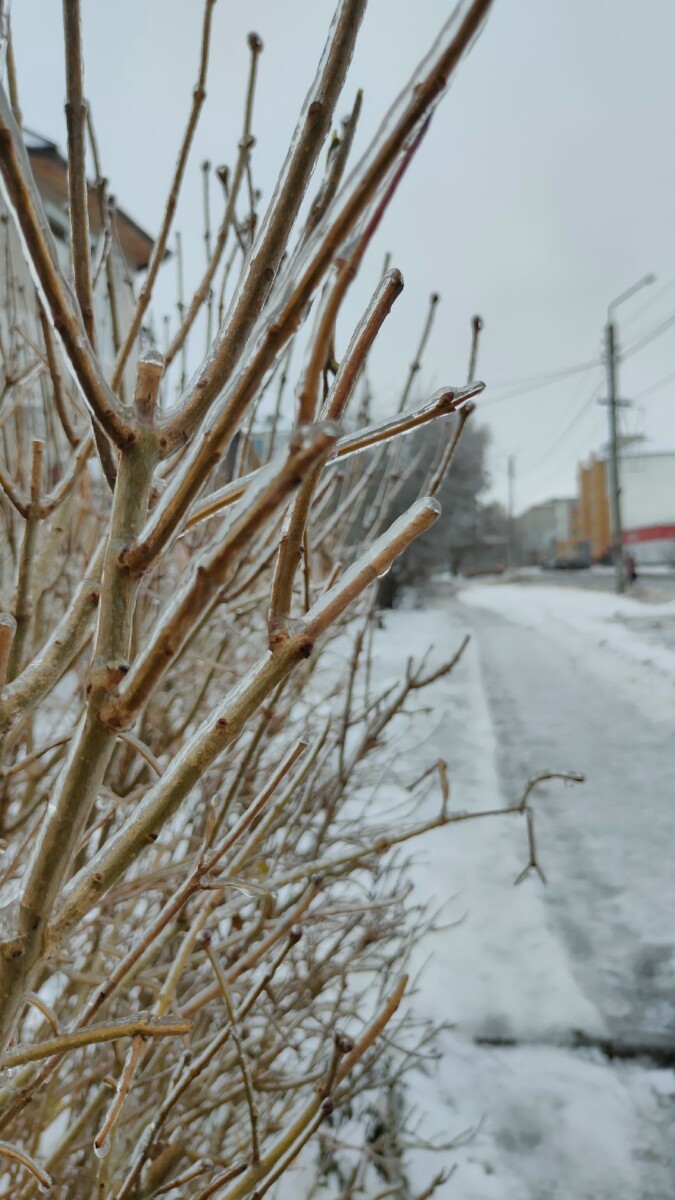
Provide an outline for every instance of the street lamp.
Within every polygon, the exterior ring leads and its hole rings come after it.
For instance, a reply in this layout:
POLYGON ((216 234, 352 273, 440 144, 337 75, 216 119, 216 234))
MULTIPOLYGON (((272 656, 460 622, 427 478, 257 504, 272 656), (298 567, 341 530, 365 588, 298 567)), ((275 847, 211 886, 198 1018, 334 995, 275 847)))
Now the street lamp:
POLYGON ((655 279, 654 274, 648 274, 616 297, 608 304, 605 337, 610 433, 610 510, 612 541, 612 555, 615 572, 615 591, 622 594, 625 590, 625 571, 624 567, 621 513, 617 408, 619 403, 617 395, 617 374, 616 329, 613 315, 617 307, 644 287, 653 283, 655 279))

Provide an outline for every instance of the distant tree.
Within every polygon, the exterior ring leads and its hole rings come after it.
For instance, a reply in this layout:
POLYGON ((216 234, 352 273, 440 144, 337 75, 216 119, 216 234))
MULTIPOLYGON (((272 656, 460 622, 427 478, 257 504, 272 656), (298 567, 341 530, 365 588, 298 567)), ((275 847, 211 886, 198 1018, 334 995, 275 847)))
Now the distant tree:
MULTIPOLYGON (((489 432, 484 426, 474 425, 475 416, 467 422, 450 469, 445 475, 436 493, 441 505, 441 515, 435 526, 420 537, 405 559, 398 564, 396 569, 401 582, 407 584, 423 583, 435 572, 442 570, 458 570, 468 547, 477 534, 481 495, 488 483, 485 461, 489 432)), ((439 437, 426 428, 407 440, 402 468, 406 480, 396 500, 392 515, 398 516, 418 495, 423 494, 438 454, 439 437)), ((443 440, 449 439, 459 418, 449 416, 444 422, 450 427, 443 440)))

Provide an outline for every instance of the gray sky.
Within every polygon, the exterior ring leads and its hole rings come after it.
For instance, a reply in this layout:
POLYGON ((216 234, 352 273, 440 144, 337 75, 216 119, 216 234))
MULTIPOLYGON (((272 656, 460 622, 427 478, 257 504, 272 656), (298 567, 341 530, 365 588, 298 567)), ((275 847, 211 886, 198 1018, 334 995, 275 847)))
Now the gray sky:
MULTIPOLYGON (((515 454, 517 508, 556 494, 573 493, 576 463, 605 440, 606 410, 595 403, 604 377, 600 365, 520 396, 498 385, 598 359, 607 302, 650 270, 658 281, 618 311, 620 343, 626 350, 674 314, 675 89, 672 60, 675 37, 675 4, 661 0, 497 0, 484 33, 455 78, 353 289, 341 328, 344 339, 377 280, 385 250, 403 273, 406 286, 381 335, 371 370, 382 412, 393 406, 422 325, 429 292, 439 290, 442 302, 422 373, 421 392, 465 379, 470 315, 479 311, 485 322, 478 373, 488 384, 480 416, 492 430, 491 468, 494 495, 506 498, 506 457, 515 454)), ((121 205, 152 233, 157 230, 196 75, 202 6, 199 0, 83 0, 86 61, 85 90, 93 109, 105 172, 121 205)), ((215 12, 210 82, 177 224, 184 238, 187 286, 203 271, 200 162, 232 162, 239 137, 247 64, 246 33, 253 28, 264 38, 254 121, 256 182, 267 200, 332 17, 333 0, 219 0, 215 12)), ((338 114, 349 110, 357 86, 366 92, 356 151, 357 157, 454 6, 440 0, 371 0, 338 114)), ((14 0, 12 16, 25 124, 65 146, 61 5, 55 0, 14 0)), ((644 396, 640 395, 675 371, 675 323, 621 363, 620 393, 636 403, 622 418, 627 432, 644 432, 656 446, 675 448, 675 380, 644 396)), ((174 292, 174 267, 168 264, 155 311, 168 311, 174 292)), ((214 224, 219 196, 213 188, 214 224)))

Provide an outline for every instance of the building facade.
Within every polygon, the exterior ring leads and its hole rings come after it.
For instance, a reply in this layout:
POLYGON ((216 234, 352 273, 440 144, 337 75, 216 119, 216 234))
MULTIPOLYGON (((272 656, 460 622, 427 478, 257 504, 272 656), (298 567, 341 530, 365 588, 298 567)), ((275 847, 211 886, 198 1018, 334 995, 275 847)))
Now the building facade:
POLYGON ((621 464, 621 497, 624 546, 628 548, 638 565, 660 565, 675 566, 675 453, 669 452, 632 453, 623 458, 621 464))
POLYGON ((580 465, 578 469, 578 508, 576 534, 578 541, 587 545, 589 558, 593 562, 601 561, 611 550, 611 529, 608 490, 607 464, 605 458, 592 455, 586 464, 580 465))
POLYGON ((517 560, 523 565, 539 565, 571 554, 577 522, 577 504, 573 498, 555 498, 528 508, 516 521, 517 560))
MULTIPOLYGON (((675 451, 653 451, 637 448, 625 450, 620 460, 621 512, 624 546, 629 550, 638 565, 660 565, 675 566, 675 451)), ((611 556, 611 521, 609 501, 609 472, 606 456, 592 456, 587 463, 579 467, 578 476, 579 489, 577 537, 588 542, 591 560, 595 562, 608 561, 611 556)))

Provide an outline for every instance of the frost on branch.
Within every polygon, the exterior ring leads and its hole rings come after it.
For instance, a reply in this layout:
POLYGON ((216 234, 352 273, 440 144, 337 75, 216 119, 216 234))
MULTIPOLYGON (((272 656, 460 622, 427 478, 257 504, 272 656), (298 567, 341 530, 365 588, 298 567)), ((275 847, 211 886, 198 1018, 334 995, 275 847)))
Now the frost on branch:
POLYGON ((367 415, 368 355, 404 285, 398 269, 370 276, 372 299, 345 343, 337 324, 346 296, 424 138, 433 109, 490 7, 487 0, 461 5, 353 170, 347 162, 361 108, 360 94, 330 142, 365 0, 340 0, 277 184, 265 206, 255 179, 255 93, 263 42, 251 34, 241 137, 228 168, 217 168, 219 213, 214 212, 209 163, 203 165, 205 268, 179 258, 179 326, 160 333, 153 292, 174 228, 215 47, 214 0, 204 1, 194 90, 165 208, 141 289, 134 293, 128 221, 109 193, 87 94, 79 0, 65 0, 67 161, 23 138, 6 6, 0 4, 0 53, 8 55, 7 89, 0 88, 2 446, 0 581, 0 838, 0 1019, 4 1069, 0 1094, 0 1196, 26 1196, 48 1186, 55 1196, 150 1197, 188 1186, 193 1196, 264 1196, 312 1138, 334 1126, 340 1113, 363 1114, 391 1075, 399 1087, 413 1057, 382 1057, 391 1039, 407 1050, 430 1042, 404 1004, 407 949, 429 919, 409 904, 401 845, 449 822, 445 782, 437 818, 416 823, 414 807, 383 835, 362 799, 372 770, 410 695, 433 682, 413 666, 394 693, 371 688, 374 585, 440 515, 435 494, 480 383, 444 388, 425 403, 412 398, 377 421, 367 415), (428 485, 389 520, 397 473, 380 471, 405 435, 441 421, 443 452, 428 485), (41 153, 60 171, 71 225, 53 229, 35 165, 41 153), (298 219, 308 186, 315 189, 306 222, 298 219), (334 648, 348 664, 336 679, 334 648))

